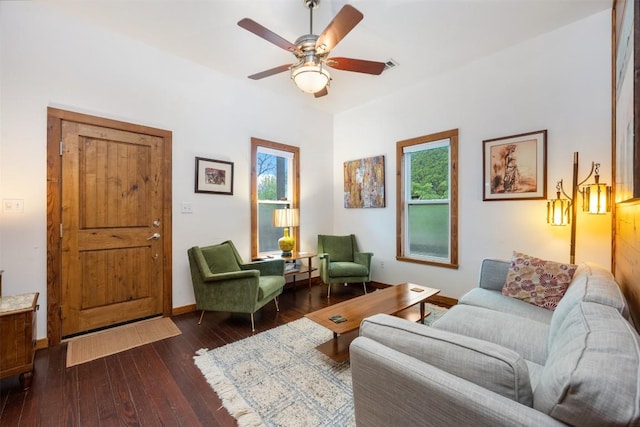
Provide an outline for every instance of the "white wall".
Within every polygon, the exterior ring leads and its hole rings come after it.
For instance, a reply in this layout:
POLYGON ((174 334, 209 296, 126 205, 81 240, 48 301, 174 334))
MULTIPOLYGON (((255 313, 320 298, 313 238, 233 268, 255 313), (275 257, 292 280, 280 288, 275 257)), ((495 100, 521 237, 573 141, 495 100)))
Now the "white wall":
MULTIPOLYGON (((557 179, 571 180, 572 152, 581 152, 581 178, 586 174, 591 160, 600 161, 602 180, 610 183, 610 13, 604 12, 436 78, 426 84, 333 117, 283 100, 244 79, 232 79, 145 45, 76 21, 34 2, 0 2, 0 199, 24 199, 25 212, 18 215, 0 214, 0 268, 4 269, 3 290, 6 294, 39 291, 38 338, 46 337, 46 107, 51 106, 171 130, 173 134, 173 306, 178 307, 194 303, 185 250, 191 246, 232 238, 245 258, 249 256, 249 173, 250 136, 301 146, 302 224, 301 249, 315 249, 317 233, 356 233, 363 249, 375 252, 373 280, 388 283, 411 281, 441 287, 443 295, 457 297, 475 284, 482 257, 508 258, 514 249, 553 259, 568 261, 569 229, 552 228, 545 223, 545 201, 482 202, 482 140, 548 128, 548 197, 552 197, 557 179), (395 262, 395 141, 453 128, 460 129, 460 269, 453 270, 395 262), (342 162, 380 154, 386 155, 386 209, 343 209, 342 162), (235 162, 234 196, 194 194, 193 171, 195 155, 235 162), (182 201, 193 203, 193 215, 179 214, 182 201)), ((596 217, 579 214, 576 261, 590 260, 606 266, 610 263, 610 216, 596 217)))
POLYGON ((248 259, 250 252, 250 140, 252 136, 301 147, 301 183, 304 189, 301 204, 301 248, 316 248, 316 228, 329 229, 333 189, 317 177, 332 175, 332 117, 279 98, 276 94, 261 91, 247 79, 232 79, 145 45, 85 24, 32 2, 2 2, 0 9, 0 199, 24 199, 24 214, 0 214, 0 268, 4 269, 3 294, 39 291, 38 338, 46 337, 46 113, 49 106, 170 130, 173 134, 173 307, 194 303, 186 252, 192 246, 233 239, 242 255, 248 259), (195 155, 234 162, 234 196, 194 194, 194 159, 195 155), (180 213, 180 202, 192 202, 194 214, 180 213), (312 118, 314 127, 306 126, 312 118))
MULTIPOLYGON (((610 11, 606 11, 442 75, 425 84, 335 116, 334 121, 334 232, 339 233, 356 233, 362 250, 374 252, 373 280, 387 283, 415 282, 442 289, 442 295, 458 297, 476 284, 481 258, 488 257, 509 259, 513 249, 548 259, 569 262, 569 227, 552 227, 546 224, 546 201, 482 201, 482 154, 483 140, 544 129, 548 130, 547 197, 555 198, 555 183, 562 178, 571 185, 573 151, 580 152, 580 180, 587 176, 592 159, 601 163, 601 181, 611 183, 610 64, 610 11), (454 270, 395 261, 395 161, 395 145, 397 141, 455 128, 459 128, 459 270, 454 270), (342 162, 375 155, 386 155, 386 207, 379 209, 344 209, 342 201, 343 189, 342 162)), ((592 216, 580 213, 577 222, 576 262, 592 261, 610 268, 611 216, 592 216)))

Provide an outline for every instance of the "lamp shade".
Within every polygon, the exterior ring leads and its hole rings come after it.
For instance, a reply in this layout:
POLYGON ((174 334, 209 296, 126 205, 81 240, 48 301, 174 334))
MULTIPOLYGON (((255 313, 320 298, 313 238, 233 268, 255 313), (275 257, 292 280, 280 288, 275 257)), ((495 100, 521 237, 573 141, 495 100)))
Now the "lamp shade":
POLYGON ((547 205, 547 223, 554 225, 568 225, 570 222, 570 208, 571 204, 570 200, 566 199, 562 199, 559 197, 556 199, 548 200, 547 205))
POLYGON ((295 227, 299 226, 299 209, 296 208, 292 209, 277 209, 273 211, 273 227, 295 227))
POLYGON ((611 210, 611 188, 605 184, 597 183, 584 186, 583 210, 592 214, 605 214, 611 210))
POLYGON ((327 69, 321 65, 317 65, 311 62, 310 63, 306 63, 296 68, 293 68, 291 72, 291 76, 298 88, 307 93, 317 93, 326 87, 330 79, 330 75, 327 69))

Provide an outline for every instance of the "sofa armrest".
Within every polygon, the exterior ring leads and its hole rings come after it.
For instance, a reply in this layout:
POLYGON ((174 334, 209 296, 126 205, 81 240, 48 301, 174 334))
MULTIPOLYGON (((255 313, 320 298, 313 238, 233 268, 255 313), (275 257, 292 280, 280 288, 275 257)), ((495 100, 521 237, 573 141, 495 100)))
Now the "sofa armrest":
POLYGON ((477 426, 559 426, 564 425, 543 413, 492 392, 486 389, 384 345, 365 337, 358 337, 350 345, 350 354, 356 422, 359 426, 422 425, 428 420, 428 426, 472 425, 477 426))

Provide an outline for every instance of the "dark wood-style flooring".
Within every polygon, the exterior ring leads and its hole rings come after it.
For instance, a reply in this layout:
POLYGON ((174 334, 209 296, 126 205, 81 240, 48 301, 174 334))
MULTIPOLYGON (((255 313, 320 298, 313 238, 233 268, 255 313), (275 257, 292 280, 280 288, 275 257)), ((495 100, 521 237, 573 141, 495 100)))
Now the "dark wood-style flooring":
MULTIPOLYGON (((37 351, 35 359, 35 371, 31 388, 23 392, 16 376, 0 380, 0 425, 8 426, 237 426, 236 422, 223 407, 217 395, 207 383, 192 359, 198 349, 205 348, 212 349, 251 336, 249 316, 207 312, 201 325, 197 325, 199 313, 193 312, 172 317, 181 331, 181 335, 69 368, 65 367, 67 344, 37 351)), ((256 317, 256 333, 299 319, 307 313, 362 294, 362 287, 354 285, 345 287, 333 285, 330 301, 326 297, 326 286, 314 285, 310 294, 305 286, 298 285, 296 290, 286 289, 280 299, 280 312, 276 312, 275 305, 271 303, 259 311, 256 317)))

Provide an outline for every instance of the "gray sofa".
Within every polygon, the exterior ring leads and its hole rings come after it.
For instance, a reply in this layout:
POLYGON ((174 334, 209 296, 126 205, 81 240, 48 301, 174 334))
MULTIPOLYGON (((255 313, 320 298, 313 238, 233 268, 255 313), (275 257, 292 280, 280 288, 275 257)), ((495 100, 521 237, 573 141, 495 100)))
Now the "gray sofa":
POLYGON ((362 321, 359 337, 350 346, 355 414, 358 426, 484 426, 543 426, 564 425, 587 426, 640 426, 640 337, 629 321, 628 306, 612 275, 602 268, 592 264, 582 264, 577 268, 569 287, 554 312, 501 294, 510 262, 486 259, 482 263, 479 286, 461 297, 458 303, 430 327, 387 315, 376 315, 362 321))

